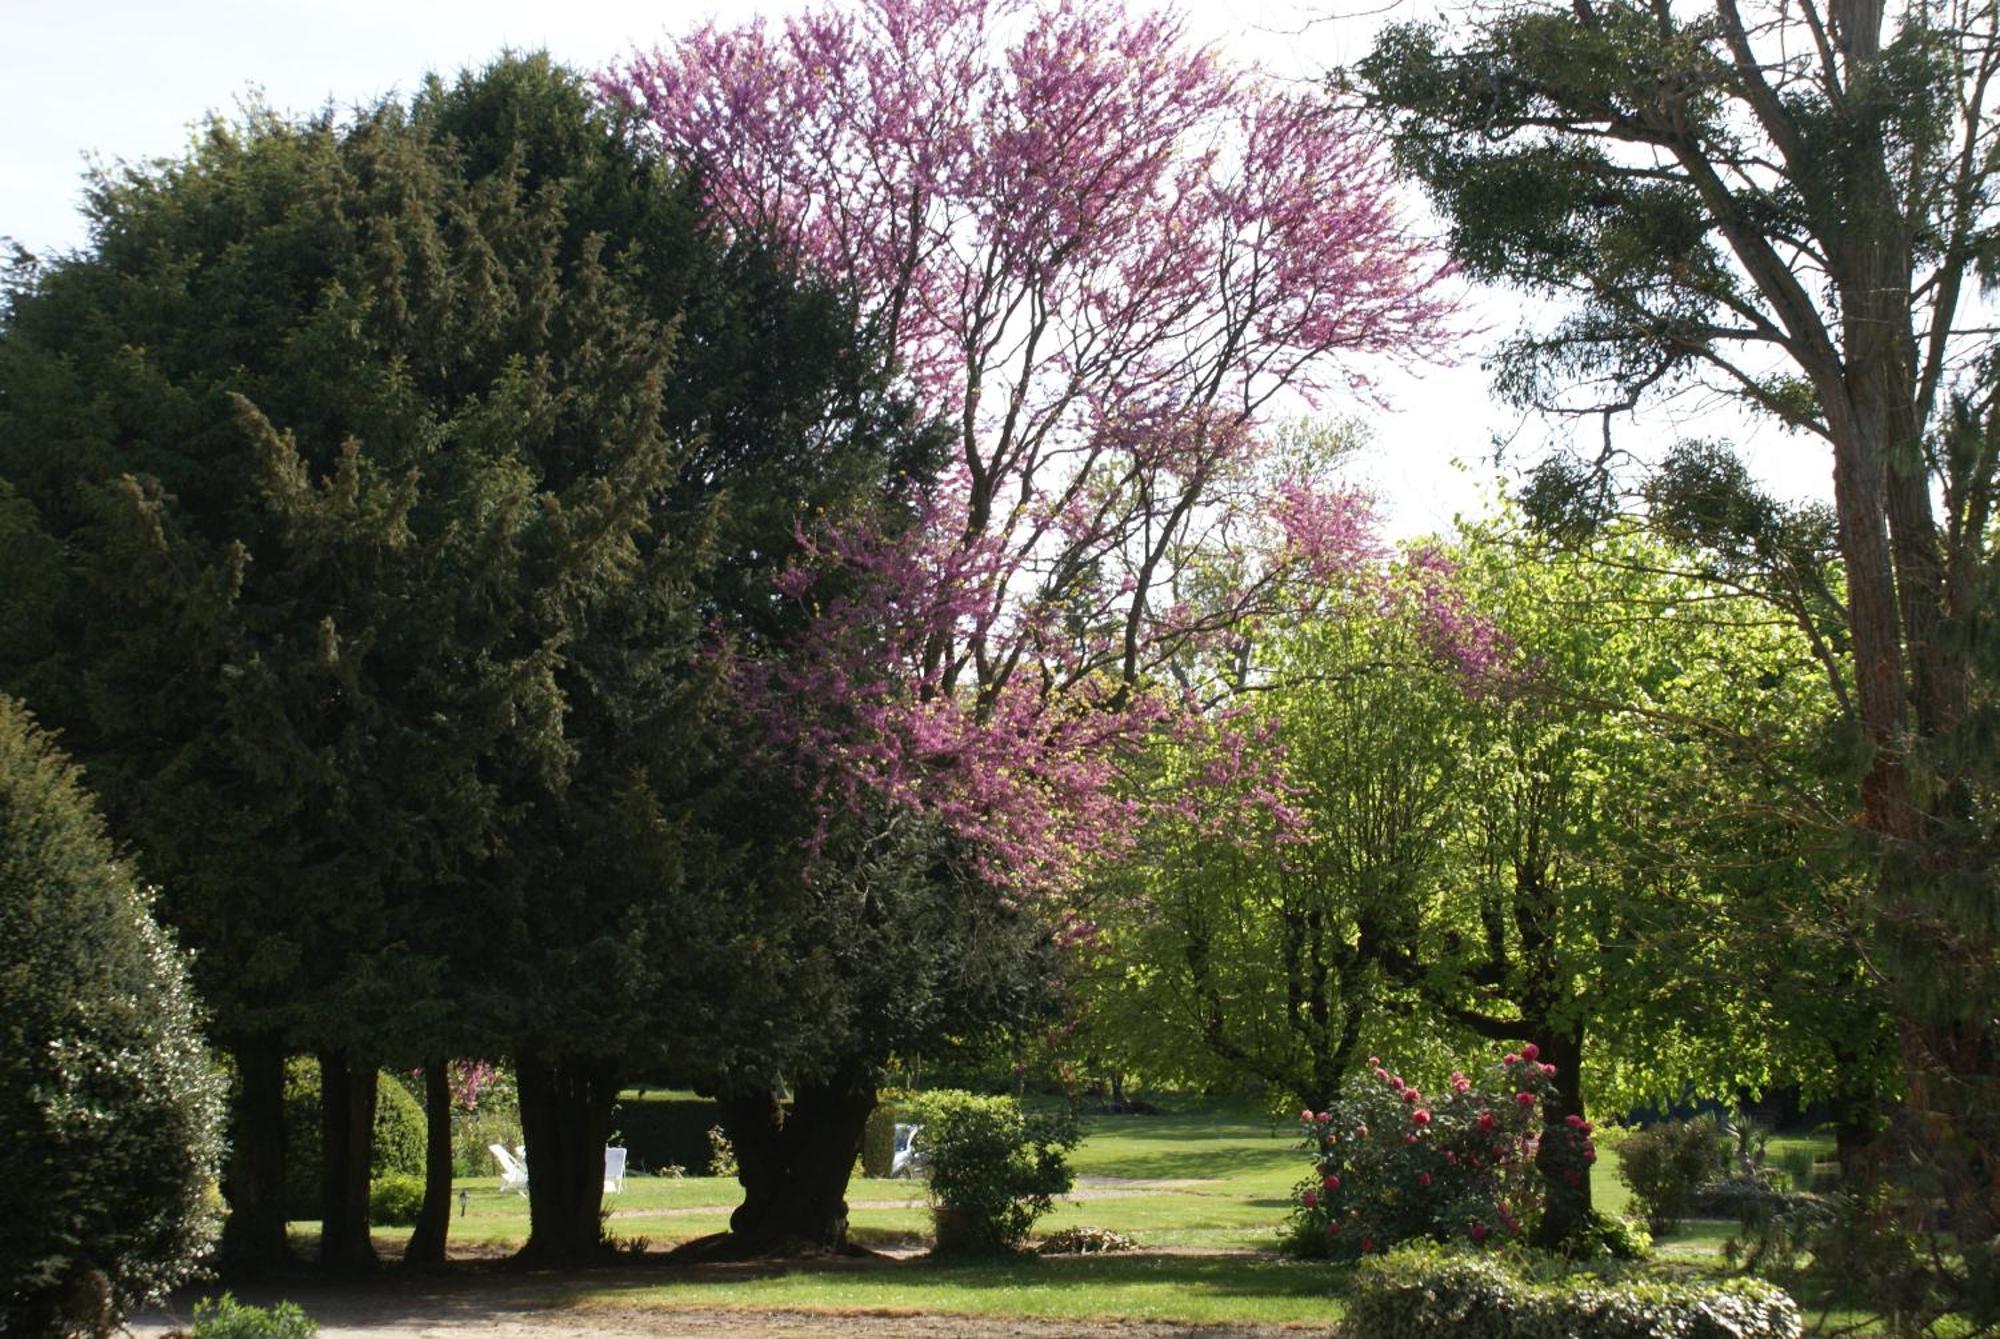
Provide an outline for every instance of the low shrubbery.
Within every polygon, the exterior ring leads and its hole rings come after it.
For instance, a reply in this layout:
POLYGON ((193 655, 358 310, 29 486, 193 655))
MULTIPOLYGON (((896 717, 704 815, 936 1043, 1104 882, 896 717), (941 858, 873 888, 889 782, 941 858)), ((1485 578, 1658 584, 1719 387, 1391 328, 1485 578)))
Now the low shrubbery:
POLYGON ((1676 1223, 1695 1212, 1700 1190, 1725 1172, 1726 1158, 1717 1126, 1712 1117, 1704 1116, 1687 1121, 1666 1121, 1629 1133, 1619 1145, 1618 1175, 1631 1192, 1656 1235, 1670 1230, 1676 1223))
POLYGON ((895 1149, 895 1126, 902 1118, 900 1106, 894 1101, 884 1099, 876 1107, 867 1120, 864 1130, 860 1159, 863 1175, 876 1178, 887 1178, 893 1169, 895 1149))
POLYGON ((1078 1142, 1079 1132, 1068 1112, 1026 1113, 1016 1100, 948 1090, 923 1094, 912 1103, 912 1118, 922 1126, 919 1142, 926 1155, 937 1230, 936 1249, 941 1253, 992 1253, 1017 1249, 1035 1220, 1052 1207, 1053 1197, 1069 1190, 1074 1180, 1064 1155, 1078 1142))
POLYGON ((1569 1339, 1572 1335, 1604 1339, 1794 1339, 1803 1332, 1797 1305, 1779 1288, 1756 1279, 1732 1279, 1717 1285, 1607 1281, 1586 1274, 1545 1283, 1528 1280, 1496 1253, 1474 1255, 1423 1243, 1362 1263, 1349 1304, 1347 1332, 1357 1336, 1398 1336, 1402 1339, 1569 1339))
POLYGON ((1557 1174, 1580 1181, 1596 1157, 1590 1124, 1579 1119, 1545 1130, 1540 1113, 1555 1073, 1532 1044, 1485 1067, 1477 1078, 1455 1072, 1442 1092, 1425 1095, 1371 1057, 1372 1077, 1359 1077, 1326 1112, 1300 1112, 1304 1141, 1314 1157, 1313 1177, 1296 1188, 1287 1245, 1294 1254, 1352 1259, 1409 1239, 1468 1240, 1475 1244, 1520 1233, 1533 1221, 1541 1199, 1541 1176, 1535 1158, 1544 1141, 1553 1139, 1557 1174))
POLYGON ((197 1302, 194 1308, 190 1339, 314 1339, 319 1327, 294 1303, 282 1300, 269 1309, 238 1303, 232 1294, 224 1293, 221 1297, 197 1302))
POLYGON ((397 1172, 374 1179, 370 1188, 370 1224, 380 1227, 407 1227, 415 1224, 424 1199, 424 1182, 419 1178, 397 1172))

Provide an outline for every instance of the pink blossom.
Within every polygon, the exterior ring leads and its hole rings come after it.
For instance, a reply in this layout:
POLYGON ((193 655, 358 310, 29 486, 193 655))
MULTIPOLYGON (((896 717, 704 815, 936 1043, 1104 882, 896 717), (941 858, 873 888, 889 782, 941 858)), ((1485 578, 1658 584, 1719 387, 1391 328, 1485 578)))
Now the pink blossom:
POLYGON ((1486 1111, 1481 1111, 1478 1116, 1476 1122, 1478 1128, 1483 1131, 1490 1131, 1496 1128, 1497 1121, 1493 1113, 1486 1111))
POLYGON ((1406 1088, 1401 1091, 1402 1100, 1408 1103, 1413 1104, 1420 1100, 1421 1096, 1419 1091, 1413 1088, 1406 1088))
POLYGON ((1368 1237, 1364 1237, 1360 1244, 1360 1252, 1365 1255, 1373 1252, 1373 1244, 1372 1239, 1368 1237))
POLYGON ((1532 1042, 1523 1046, 1519 1052, 1522 1059, 1532 1062, 1538 1059, 1540 1052, 1538 1046, 1532 1042))
POLYGON ((1532 1105, 1535 1100, 1534 1096, 1531 1092, 1525 1091, 1521 1091, 1516 1094, 1515 1101, 1520 1105, 1524 1107, 1532 1105))
POLYGON ((1314 1114, 1309 1108, 1301 1111, 1299 1119, 1302 1124, 1311 1124, 1314 1120, 1314 1114))
POLYGON ((1412 1114, 1412 1121, 1419 1126, 1428 1126, 1433 1119, 1429 1110, 1419 1109, 1412 1114))
POLYGON ((1318 1203, 1318 1196, 1316 1191, 1309 1189, 1302 1194, 1302 1202, 1304 1206, 1309 1209, 1316 1208, 1318 1203))
POLYGON ((1571 1113, 1564 1118, 1566 1125, 1573 1129, 1581 1129, 1583 1124, 1583 1120, 1581 1116, 1575 1113, 1571 1113))
POLYGON ((1489 1229, 1481 1222, 1474 1221, 1470 1229, 1470 1237, 1476 1243, 1482 1243, 1489 1233, 1489 1229))
POLYGON ((1417 1179, 1420 1186, 1427 1187, 1432 1184, 1432 1178, 1430 1173, 1426 1172, 1419 1172, 1417 1179))
POLYGON ((1514 1053, 1508 1053, 1503 1058, 1504 1065, 1513 1066, 1520 1062, 1521 1057, 1514 1053))

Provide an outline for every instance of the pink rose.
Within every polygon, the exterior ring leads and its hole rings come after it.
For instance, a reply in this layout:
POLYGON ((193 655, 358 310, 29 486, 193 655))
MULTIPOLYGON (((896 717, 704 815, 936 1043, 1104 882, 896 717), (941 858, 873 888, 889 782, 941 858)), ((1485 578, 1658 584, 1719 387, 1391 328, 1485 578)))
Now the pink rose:
POLYGON ((1316 1191, 1309 1189, 1304 1192, 1302 1198, 1303 1206, 1309 1209, 1316 1208, 1318 1203, 1318 1196, 1316 1191))
POLYGON ((1360 1244, 1360 1249, 1361 1253, 1366 1254, 1372 1253, 1373 1249, 1373 1245, 1372 1238, 1364 1237, 1360 1244))
POLYGON ((1572 1113, 1565 1117, 1565 1124, 1572 1129, 1581 1129, 1583 1121, 1580 1115, 1572 1113))
POLYGON ((1471 1239, 1476 1243, 1482 1242, 1488 1234, 1488 1228, 1481 1222, 1475 1222, 1470 1229, 1471 1239))
POLYGON ((1382 1063, 1379 1056, 1370 1055, 1367 1062, 1371 1067, 1379 1067, 1382 1063))
POLYGON ((1496 1128, 1497 1120, 1491 1112, 1482 1111, 1479 1115, 1476 1122, 1478 1128, 1483 1131, 1490 1131, 1496 1128))
POLYGON ((1531 1062, 1537 1060, 1540 1054, 1538 1046, 1532 1042, 1521 1047, 1520 1057, 1531 1062))
POLYGON ((1407 1103, 1414 1104, 1420 1100, 1421 1095, 1419 1091, 1413 1088, 1407 1088, 1402 1091, 1402 1099, 1407 1103))
POLYGON ((1365 1123, 1357 1124, 1356 1131, 1356 1136, 1365 1138, 1368 1134, 1368 1128, 1365 1123))
POLYGON ((1301 1111, 1299 1118, 1300 1122, 1304 1124, 1311 1124, 1314 1120, 1314 1114, 1308 1109, 1301 1111))
POLYGON ((1432 1176, 1427 1172, 1420 1172, 1417 1179, 1420 1186, 1427 1187, 1432 1184, 1432 1176))
POLYGON ((1551 1078, 1555 1077, 1558 1071, 1556 1066, 1552 1064, 1545 1064, 1540 1067, 1540 1071, 1545 1078, 1551 1078))
POLYGON ((1315 1119, 1317 1123, 1323 1125, 1329 1123, 1331 1119, 1331 1112, 1321 1111, 1315 1119))
POLYGON ((1423 1109, 1418 1109, 1412 1115, 1413 1122, 1419 1126, 1426 1126, 1431 1123, 1432 1118, 1430 1111, 1423 1109))
POLYGON ((1404 1136, 1404 1143, 1407 1145, 1415 1145, 1418 1141, 1418 1136, 1414 1133, 1409 1133, 1404 1136))
POLYGON ((1337 1175, 1329 1174, 1324 1179, 1324 1188, 1329 1191, 1338 1191, 1342 1183, 1337 1175))
POLYGON ((1508 1053, 1503 1058, 1504 1063, 1509 1066, 1517 1064, 1520 1060, 1520 1055, 1513 1053, 1508 1053))
POLYGON ((1535 1100, 1534 1096, 1531 1092, 1525 1091, 1517 1092, 1515 1100, 1518 1104, 1524 1107, 1532 1105, 1535 1100))

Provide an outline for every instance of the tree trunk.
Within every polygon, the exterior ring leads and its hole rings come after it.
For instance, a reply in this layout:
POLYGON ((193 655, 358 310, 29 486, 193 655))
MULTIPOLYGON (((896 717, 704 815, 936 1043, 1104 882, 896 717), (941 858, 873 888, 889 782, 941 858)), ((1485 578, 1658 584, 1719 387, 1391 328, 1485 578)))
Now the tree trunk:
POLYGON ((445 1263, 451 1208, 453 1157, 451 1134, 451 1099, 447 1060, 441 1056, 425 1061, 426 1171, 423 1203, 403 1257, 405 1264, 416 1266, 436 1266, 445 1263))
POLYGON ((523 1055, 516 1061, 520 1111, 529 1169, 530 1236, 518 1259, 540 1265, 566 1266, 589 1262, 605 1255, 602 1219, 604 1152, 618 1090, 617 1063, 604 1059, 523 1055))
POLYGON ((798 1087, 789 1114, 770 1091, 725 1096, 720 1102, 723 1122, 735 1146, 744 1201, 733 1213, 728 1237, 699 1244, 693 1254, 718 1257, 740 1257, 848 1252, 848 1208, 844 1197, 868 1118, 877 1103, 873 1076, 852 1070, 823 1083, 798 1087))
POLYGON ((284 1265, 290 1258, 286 1236, 285 1193, 284 1048, 275 1036, 267 1035, 245 1040, 232 1050, 237 1075, 231 1098, 231 1141, 225 1190, 228 1206, 220 1243, 221 1262, 230 1278, 247 1277, 284 1265))
POLYGON ((1581 1094, 1580 1067, 1585 1033, 1582 1023, 1562 1026, 1542 1025, 1530 1029, 1540 1053, 1538 1063, 1555 1064, 1554 1093, 1543 1105, 1544 1128, 1536 1163, 1543 1176, 1545 1197, 1542 1217, 1534 1235, 1535 1244, 1546 1249, 1554 1248, 1588 1226, 1593 1212, 1590 1167, 1581 1164, 1571 1151, 1571 1131, 1565 1120, 1571 1115, 1587 1119, 1581 1094))
POLYGON ((320 1051, 323 1168, 320 1261, 324 1268, 339 1270, 370 1268, 379 1263, 369 1233, 369 1195, 378 1071, 372 1063, 359 1063, 345 1050, 320 1051))

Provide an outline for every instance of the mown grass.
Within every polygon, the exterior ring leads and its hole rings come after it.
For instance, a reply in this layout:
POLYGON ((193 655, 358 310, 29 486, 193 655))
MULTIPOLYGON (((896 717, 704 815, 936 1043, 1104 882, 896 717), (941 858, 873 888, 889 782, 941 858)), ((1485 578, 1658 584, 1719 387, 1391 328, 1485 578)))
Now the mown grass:
MULTIPOLYGON (((1289 1121, 1274 1121, 1249 1105, 1183 1101, 1157 1116, 1086 1118, 1084 1139, 1071 1157, 1077 1188, 1037 1225, 1042 1235, 1077 1225, 1115 1230, 1162 1254, 1015 1259, 958 1265, 921 1258, 744 1271, 699 1271, 633 1284, 587 1284, 560 1299, 574 1307, 788 1309, 1040 1318, 1082 1324, 1116 1317, 1193 1324, 1327 1324, 1340 1316, 1350 1270, 1278 1259, 1274 1250, 1307 1162, 1289 1121)), ((733 1178, 668 1179, 634 1174, 621 1195, 607 1197, 609 1232, 627 1243, 642 1237, 653 1252, 724 1229, 741 1190, 733 1178)), ((849 1190, 852 1236, 863 1245, 920 1250, 929 1245, 930 1217, 921 1182, 856 1178, 849 1190)), ((464 1216, 452 1219, 453 1242, 480 1253, 499 1253, 523 1243, 528 1229, 526 1199, 499 1191, 497 1177, 458 1181, 466 1195, 464 1216)), ((1657 1264, 1678 1275, 1721 1274, 1732 1225, 1697 1221, 1656 1242, 1657 1264)), ((1613 1214, 1628 1211, 1630 1195, 1616 1176, 1616 1149, 1607 1148, 1592 1172, 1597 1207, 1613 1214)), ((385 1255, 400 1249, 402 1233, 378 1234, 385 1255)))

